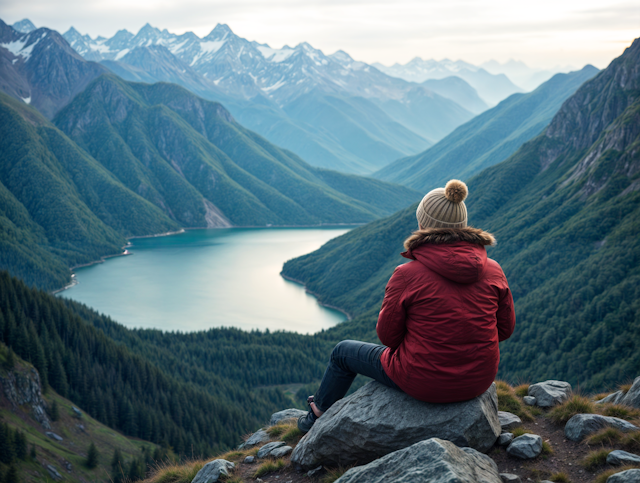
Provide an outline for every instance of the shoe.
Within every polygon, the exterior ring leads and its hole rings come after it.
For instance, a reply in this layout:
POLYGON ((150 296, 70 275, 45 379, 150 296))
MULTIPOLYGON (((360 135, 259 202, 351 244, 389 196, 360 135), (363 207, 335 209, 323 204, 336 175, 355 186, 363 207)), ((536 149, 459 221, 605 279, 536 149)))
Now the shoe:
POLYGON ((297 422, 297 426, 300 431, 304 433, 308 432, 314 424, 318 418, 313 411, 314 410, 309 410, 307 414, 299 417, 297 422))

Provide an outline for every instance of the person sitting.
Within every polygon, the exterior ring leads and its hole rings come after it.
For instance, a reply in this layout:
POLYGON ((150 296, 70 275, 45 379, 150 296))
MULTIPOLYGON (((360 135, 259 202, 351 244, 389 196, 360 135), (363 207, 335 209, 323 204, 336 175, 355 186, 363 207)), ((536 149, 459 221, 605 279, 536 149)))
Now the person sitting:
POLYGON ((349 340, 338 343, 334 348, 319 388, 309 399, 310 411, 298 419, 298 428, 307 433, 319 417, 347 393, 356 375, 362 374, 392 388, 402 391, 419 400, 434 403, 448 403, 472 399, 487 391, 497 375, 499 360, 499 342, 510 338, 515 328, 514 302, 506 278, 499 264, 486 256, 486 246, 495 244, 494 236, 482 230, 467 226, 467 211, 464 201, 468 193, 467 185, 458 180, 451 180, 442 188, 435 189, 424 196, 417 209, 418 229, 404 242, 405 252, 401 255, 411 261, 396 268, 387 285, 376 328, 381 345, 349 340))

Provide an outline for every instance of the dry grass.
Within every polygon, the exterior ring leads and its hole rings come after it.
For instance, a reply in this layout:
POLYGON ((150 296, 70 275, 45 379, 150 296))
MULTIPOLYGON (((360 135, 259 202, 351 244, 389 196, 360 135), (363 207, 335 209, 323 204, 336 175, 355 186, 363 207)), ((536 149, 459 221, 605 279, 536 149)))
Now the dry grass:
POLYGON ((630 383, 622 384, 619 386, 619 390, 621 391, 625 394, 630 390, 633 384, 632 382, 630 383))
POLYGON ((505 382, 497 380, 499 381, 495 381, 497 387, 498 405, 498 409, 501 411, 506 411, 517 415, 523 421, 534 421, 533 417, 516 394, 514 388, 505 382))
POLYGON ((189 461, 182 464, 168 463, 164 462, 159 464, 153 469, 150 477, 144 483, 191 483, 191 482, 198 472, 207 462, 203 460, 195 460, 193 461, 189 461))
POLYGON ((522 398, 523 397, 528 395, 528 391, 530 384, 520 384, 514 388, 514 391, 517 396, 522 398))
POLYGON ((514 439, 525 434, 532 434, 532 432, 521 427, 519 427, 509 430, 514 436, 514 439))
POLYGON ((552 409, 549 414, 550 418, 554 423, 558 424, 567 422, 572 417, 577 414, 590 414, 595 412, 595 404, 591 401, 583 396, 573 395, 570 399, 552 409))
POLYGON ((541 454, 544 455, 550 455, 554 453, 554 451, 551 445, 548 441, 543 441, 542 446, 542 450, 541 454))
POLYGON ((625 466, 609 470, 603 472, 598 475, 593 483, 606 483, 607 479, 614 474, 631 469, 635 469, 639 466, 630 466, 625 466))
POLYGON ((281 439, 286 442, 290 444, 294 443, 295 445, 299 441, 303 434, 297 427, 292 427, 283 434, 281 439))
POLYGON ((627 406, 619 404, 602 404, 604 405, 599 405, 598 412, 603 415, 607 416, 616 417, 621 419, 630 420, 640 418, 640 411, 634 408, 627 406))
POLYGON ((288 465, 284 459, 280 458, 280 459, 273 461, 267 461, 261 464, 256 470, 252 478, 258 478, 266 474, 281 470, 288 465))
POLYGON ((631 432, 623 434, 620 440, 620 445, 626 450, 630 452, 640 452, 640 432, 631 432))
POLYGON ((353 466, 347 467, 340 467, 329 470, 322 478, 319 483, 332 483, 334 482, 353 466))
POLYGON ((588 437, 585 442, 589 445, 612 445, 622 439, 623 433, 619 430, 615 428, 607 427, 609 428, 604 428, 588 437))
POLYGON ((606 393, 601 393, 594 395, 590 396, 590 399, 595 402, 605 398, 606 397, 611 393, 604 392, 606 393))
POLYGON ((549 477, 549 480, 556 483, 570 483, 571 481, 566 473, 562 472, 559 472, 554 474, 549 477))
POLYGON ((591 452, 583 459, 581 465, 590 471, 593 471, 600 467, 605 465, 607 457, 611 450, 605 449, 591 452))

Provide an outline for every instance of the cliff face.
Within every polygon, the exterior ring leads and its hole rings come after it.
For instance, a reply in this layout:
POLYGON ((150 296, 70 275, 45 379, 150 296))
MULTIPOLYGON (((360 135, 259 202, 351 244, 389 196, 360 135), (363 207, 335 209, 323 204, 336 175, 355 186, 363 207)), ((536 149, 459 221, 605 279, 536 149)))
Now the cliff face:
POLYGON ((0 374, 0 391, 8 401, 14 411, 20 408, 27 411, 37 421, 46 429, 51 429, 51 423, 46 412, 46 403, 42 396, 42 391, 40 377, 35 368, 29 368, 17 367, 4 374, 0 374))

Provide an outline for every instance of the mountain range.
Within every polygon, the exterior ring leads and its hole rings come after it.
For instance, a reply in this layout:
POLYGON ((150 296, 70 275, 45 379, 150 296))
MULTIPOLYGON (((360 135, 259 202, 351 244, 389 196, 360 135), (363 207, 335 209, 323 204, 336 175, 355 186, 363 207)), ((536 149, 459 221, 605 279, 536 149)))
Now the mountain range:
MULTIPOLYGON (((621 382, 636 376, 639 368, 640 274, 640 188, 640 67, 640 39, 636 39, 624 53, 567 99, 543 132, 523 145, 505 161, 483 171, 469 181, 468 211, 470 224, 491 231, 499 242, 488 254, 503 266, 516 302, 517 326, 513 337, 501 345, 500 377, 515 381, 561 378, 588 390, 599 390, 610 380, 621 382)), ((362 227, 333 240, 314 253, 287 262, 282 274, 302 282, 325 303, 344 309, 356 318, 334 329, 344 336, 375 340, 375 322, 386 283, 394 269, 403 260, 399 255, 403 240, 417 228, 414 205, 396 214, 362 227)))
POLYGON ((376 178, 405 185, 426 193, 432 189, 445 184, 450 178, 468 179, 485 169, 506 159, 524 143, 539 134, 548 124, 566 99, 570 97, 584 82, 598 73, 598 69, 592 66, 586 66, 582 70, 565 74, 557 74, 532 92, 525 94, 514 94, 493 108, 482 113, 463 125, 432 147, 421 153, 395 161, 373 175, 376 178))

